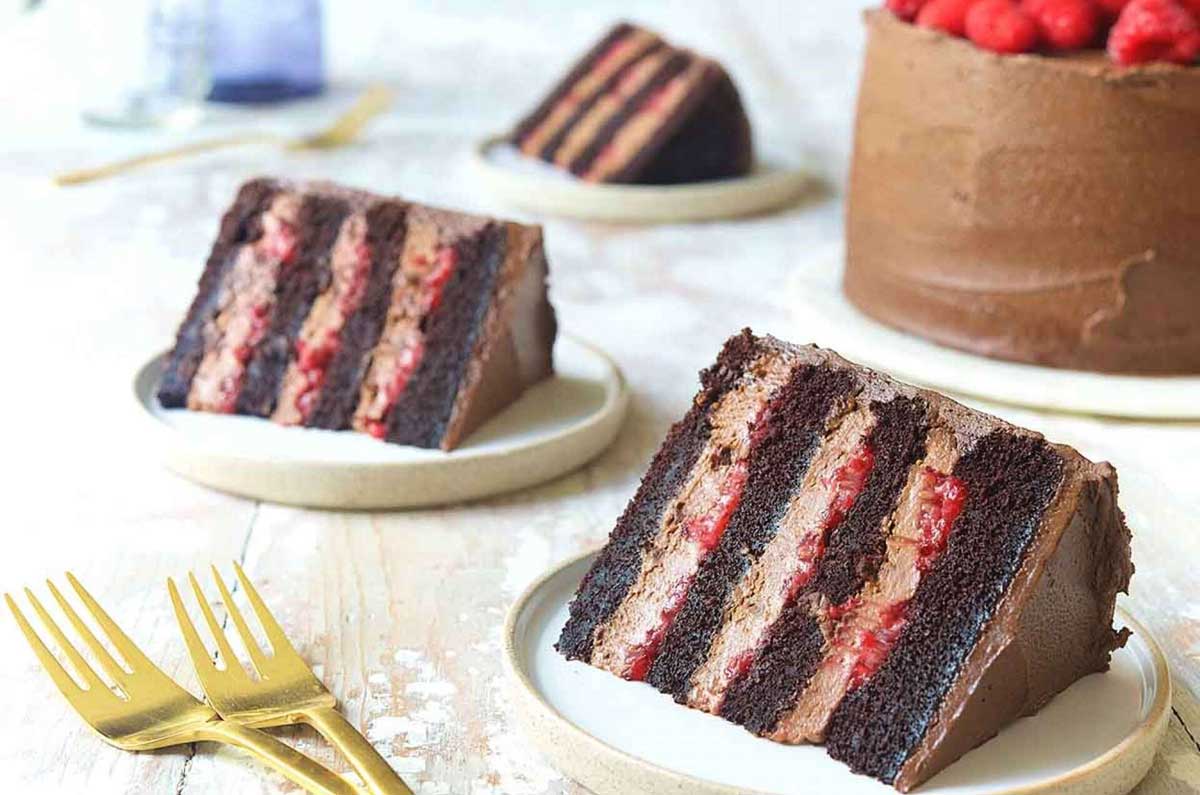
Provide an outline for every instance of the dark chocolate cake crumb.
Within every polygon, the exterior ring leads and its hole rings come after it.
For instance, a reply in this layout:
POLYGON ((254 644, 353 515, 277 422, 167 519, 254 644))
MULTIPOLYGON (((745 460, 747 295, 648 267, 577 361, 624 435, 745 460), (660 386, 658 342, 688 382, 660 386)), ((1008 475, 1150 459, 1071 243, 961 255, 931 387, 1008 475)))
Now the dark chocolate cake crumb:
POLYGON ((834 713, 828 730, 827 749, 832 757, 846 762, 855 770, 891 783, 910 754, 920 742, 979 634, 1015 575, 1042 516, 1063 479, 1063 458, 1042 439, 996 430, 979 441, 957 464, 953 474, 963 481, 968 495, 964 510, 950 533, 947 548, 922 580, 910 604, 908 625, 881 668, 861 687, 849 694, 834 713))
POLYGON ((570 607, 570 616, 555 647, 569 659, 590 660, 595 629, 613 614, 640 573, 644 547, 650 543, 661 526, 662 517, 695 463, 711 431, 708 421, 708 409, 736 385, 757 350, 757 341, 746 328, 726 343, 715 364, 701 373, 701 391, 687 415, 670 430, 664 443, 653 460, 636 493, 617 522, 608 543, 584 579, 570 607))
POLYGON ((367 212, 367 242, 372 256, 364 301, 346 323, 340 347, 329 366, 325 386, 307 422, 312 427, 334 430, 349 429, 358 402, 360 386, 369 368, 371 355, 383 330, 391 302, 391 287, 406 239, 407 204, 396 200, 375 203, 367 212))
POLYGON ((925 455, 925 439, 928 432, 928 419, 925 407, 919 399, 898 397, 886 402, 873 401, 871 410, 877 421, 866 443, 875 455, 875 464, 860 495, 842 522, 831 530, 825 552, 808 590, 822 594, 833 604, 842 603, 858 592, 866 581, 873 578, 883 559, 886 537, 880 526, 893 510, 906 481, 909 469, 925 455))
POLYGON ((426 319, 424 354, 418 367, 393 409, 389 420, 387 441, 429 448, 438 447, 450 421, 455 399, 468 364, 475 352, 475 344, 492 301, 499 273, 506 256, 507 235, 503 225, 489 224, 480 234, 460 241, 455 246, 459 263, 445 288, 441 304, 426 319))
POLYGON ((278 394, 289 363, 294 357, 293 345, 316 298, 330 281, 330 254, 343 223, 350 212, 350 205, 344 198, 310 195, 303 198, 297 221, 299 233, 296 261, 286 266, 296 272, 296 278, 279 279, 269 329, 253 352, 247 365, 244 384, 237 398, 236 413, 266 417, 274 411, 278 394))
POLYGON ((518 123, 510 137, 512 143, 583 178, 616 183, 672 184, 728 178, 748 174, 753 165, 753 145, 749 121, 733 80, 719 63, 685 49, 674 47, 652 32, 623 22, 610 31, 581 58, 536 108, 518 123), (628 143, 621 137, 635 119, 639 128, 628 143), (591 169, 603 157, 616 157, 597 173, 591 169), (667 85, 673 86, 667 105, 657 103, 667 85), (686 79, 678 85, 671 82, 686 71, 686 79), (644 136, 641 126, 648 122, 652 128, 644 136))
POLYGON ((792 494, 802 480, 824 434, 827 420, 838 404, 844 405, 855 387, 847 373, 805 365, 799 367, 771 401, 766 414, 767 431, 749 453, 749 473, 744 494, 716 548, 702 564, 679 615, 674 619, 647 677, 648 682, 682 702, 686 699, 692 676, 708 654, 715 634, 724 620, 728 596, 774 537, 792 494))
POLYGON ((166 362, 158 391, 159 403, 166 408, 181 408, 186 406, 189 387, 204 354, 203 329, 215 314, 226 274, 232 266, 238 249, 257 240, 261 235, 261 216, 269 207, 279 188, 274 181, 260 177, 241 186, 232 206, 222 218, 218 235, 201 277, 196 295, 177 333, 175 344, 166 362))

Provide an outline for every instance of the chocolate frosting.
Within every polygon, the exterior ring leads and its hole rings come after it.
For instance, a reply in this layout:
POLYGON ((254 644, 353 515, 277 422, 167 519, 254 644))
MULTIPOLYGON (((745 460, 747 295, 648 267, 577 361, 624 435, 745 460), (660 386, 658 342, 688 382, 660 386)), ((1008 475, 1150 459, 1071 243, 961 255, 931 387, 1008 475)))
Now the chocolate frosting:
POLYGON ((904 23, 885 10, 866 12, 869 40, 859 99, 855 149, 848 194, 845 290, 854 305, 878 320, 949 346, 1004 359, 1088 370, 1171 374, 1200 372, 1200 68, 1159 64, 1123 69, 1098 51, 1064 56, 998 56, 952 37, 904 23))
POLYGON ((487 420, 514 401, 528 388, 553 374, 552 352, 557 332, 556 316, 547 294, 548 268, 544 251, 541 227, 502 222, 504 228, 505 256, 491 308, 484 320, 481 334, 462 382, 441 447, 448 450, 456 446, 487 420))

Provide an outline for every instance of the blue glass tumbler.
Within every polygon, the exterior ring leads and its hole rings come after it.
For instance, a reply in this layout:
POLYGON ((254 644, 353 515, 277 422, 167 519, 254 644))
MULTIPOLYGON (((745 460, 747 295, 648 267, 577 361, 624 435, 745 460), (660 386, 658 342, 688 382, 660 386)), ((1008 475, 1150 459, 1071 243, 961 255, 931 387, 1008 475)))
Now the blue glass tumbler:
POLYGON ((213 101, 239 103, 266 103, 319 94, 324 86, 321 0, 210 0, 208 47, 211 86, 208 98, 213 101))

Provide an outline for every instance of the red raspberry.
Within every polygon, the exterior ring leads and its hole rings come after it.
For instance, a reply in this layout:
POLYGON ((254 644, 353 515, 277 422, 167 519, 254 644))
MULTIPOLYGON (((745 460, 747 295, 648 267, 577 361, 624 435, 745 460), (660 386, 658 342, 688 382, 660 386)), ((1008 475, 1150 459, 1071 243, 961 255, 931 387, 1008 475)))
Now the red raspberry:
POLYGON ((1116 19, 1124 8, 1131 0, 1093 0, 1094 4, 1103 12, 1112 19, 1116 19))
POLYGON ((1003 54, 1012 54, 1029 52, 1037 46, 1039 38, 1038 28, 1034 20, 1011 0, 977 0, 968 13, 966 19, 966 34, 969 39, 982 48, 1003 54))
POLYGON ((1180 3, 1185 7, 1192 12, 1192 14, 1198 18, 1200 22, 1200 0, 1180 0, 1180 3))
POLYGON ((930 0, 886 0, 886 7, 890 10, 897 16, 902 19, 910 22, 914 20, 923 7, 930 0))
POLYGON ((1122 12, 1108 39, 1108 51, 1113 60, 1122 65, 1131 65, 1159 61, 1187 64, 1194 62, 1200 54, 1200 23, 1185 7, 1175 0, 1132 0, 1122 12))
POLYGON ((967 13, 978 0, 929 0, 917 17, 916 24, 922 27, 940 30, 955 36, 961 37, 965 35, 965 21, 967 13))
POLYGON ((1042 39, 1054 49, 1071 51, 1083 49, 1095 41, 1099 30, 1100 20, 1097 9, 1090 0, 1023 0, 1022 9, 1037 23, 1042 39))

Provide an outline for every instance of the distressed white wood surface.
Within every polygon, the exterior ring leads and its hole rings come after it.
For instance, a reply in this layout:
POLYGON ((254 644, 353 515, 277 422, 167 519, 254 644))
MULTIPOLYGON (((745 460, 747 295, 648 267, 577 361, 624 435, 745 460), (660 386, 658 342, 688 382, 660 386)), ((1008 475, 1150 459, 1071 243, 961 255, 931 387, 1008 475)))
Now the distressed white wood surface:
MULTIPOLYGON (((0 555, 0 588, 11 590, 71 567, 156 660, 198 693, 173 624, 162 582, 213 562, 242 560, 296 643, 341 700, 344 709, 422 793, 578 793, 514 734, 499 673, 499 633, 505 606, 544 567, 604 539, 666 427, 688 405, 696 376, 726 336, 745 325, 791 337, 783 284, 841 234, 837 188, 783 213, 739 222, 642 229, 527 218, 546 223, 555 298, 564 327, 597 342, 618 359, 636 392, 630 418, 615 446, 590 467, 535 490, 454 509, 391 514, 335 514, 259 505, 210 492, 169 475, 144 457, 131 411, 130 378, 141 357, 164 346, 189 299, 220 212, 241 180, 258 172, 331 178, 451 206, 504 213, 471 185, 463 154, 474 138, 507 125, 554 76, 554 68, 627 7, 612 1, 571 9, 548 0, 498 8, 477 2, 400 9, 359 0, 329 5, 330 63, 339 85, 327 100, 268 111, 220 113, 193 137, 256 124, 296 131, 324 122, 366 79, 385 78, 397 88, 398 106, 356 147, 320 155, 285 155, 268 148, 229 152, 70 191, 50 188, 46 174, 178 140, 166 134, 100 132, 78 128, 76 114, 94 53, 71 37, 72 4, 51 0, 45 16, 0 30, 0 247, 5 257, 3 430, 4 554, 0 555)), ((1125 502, 1137 534, 1132 609, 1158 632, 1171 658, 1179 694, 1167 744, 1141 794, 1200 793, 1200 593, 1194 484, 1200 473, 1200 425, 1103 421, 1003 409, 997 412, 1140 475, 1125 502)), ((663 3, 636 15, 726 59, 739 79, 762 138, 815 153, 834 187, 845 163, 857 60, 857 2, 810 0, 806 3, 663 3)), ((93 739, 58 697, 6 618, 0 618, 0 781, 24 792, 212 794, 292 791, 290 785, 233 753, 205 746, 141 755, 122 754, 93 739)), ((282 733, 330 764, 342 765, 306 731, 282 733)))

